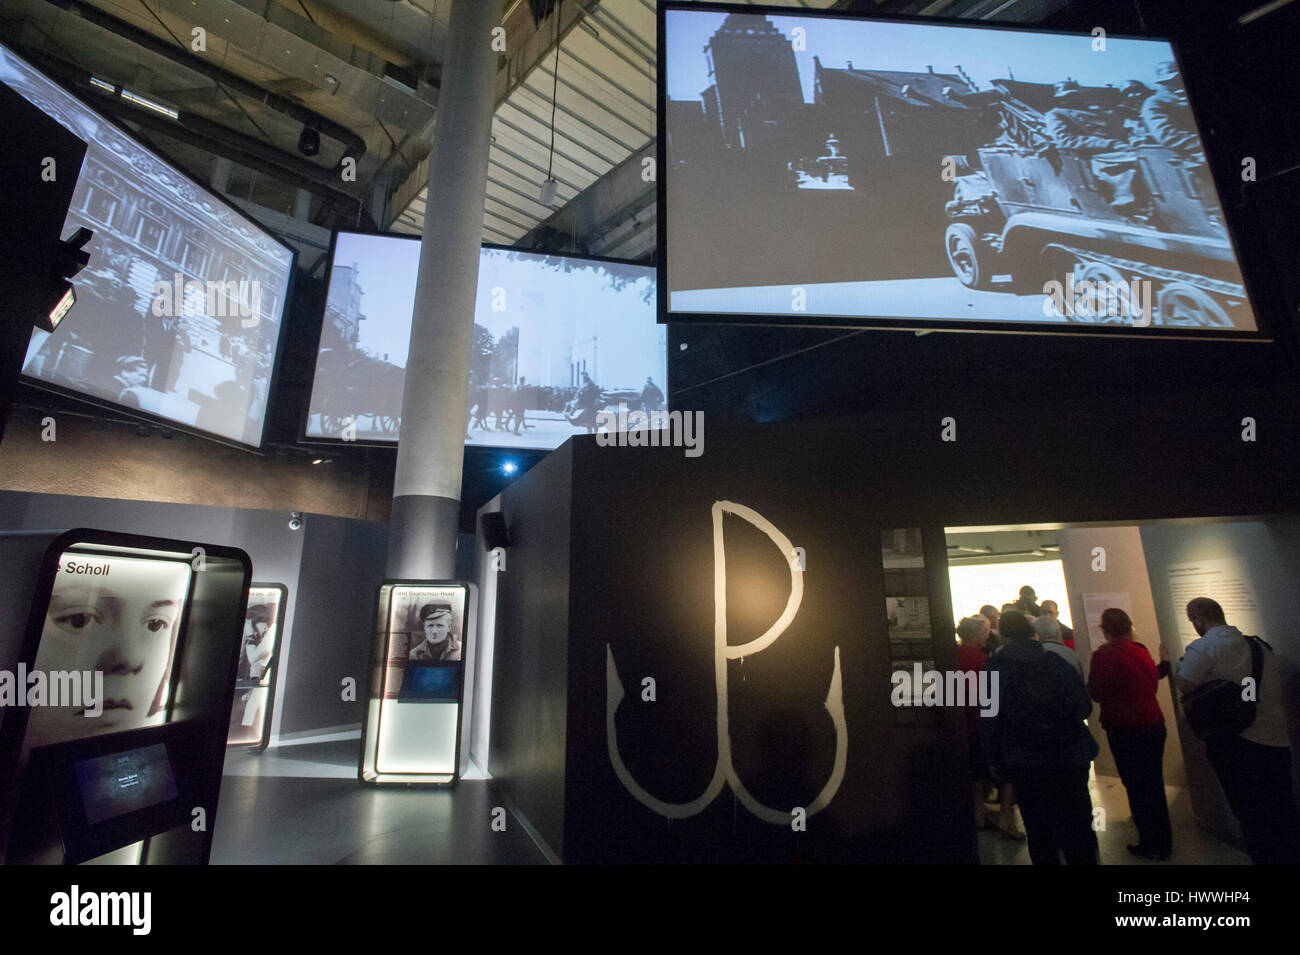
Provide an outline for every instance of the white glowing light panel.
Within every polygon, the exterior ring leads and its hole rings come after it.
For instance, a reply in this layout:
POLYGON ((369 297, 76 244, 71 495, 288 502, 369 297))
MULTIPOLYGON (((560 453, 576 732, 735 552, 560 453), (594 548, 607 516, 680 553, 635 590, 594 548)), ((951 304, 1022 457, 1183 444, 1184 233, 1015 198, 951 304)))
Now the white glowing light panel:
POLYGON ((461 696, 472 601, 470 586, 455 583, 385 584, 380 599, 385 632, 379 635, 377 666, 368 710, 362 771, 363 779, 385 781, 449 782, 457 776, 461 696))

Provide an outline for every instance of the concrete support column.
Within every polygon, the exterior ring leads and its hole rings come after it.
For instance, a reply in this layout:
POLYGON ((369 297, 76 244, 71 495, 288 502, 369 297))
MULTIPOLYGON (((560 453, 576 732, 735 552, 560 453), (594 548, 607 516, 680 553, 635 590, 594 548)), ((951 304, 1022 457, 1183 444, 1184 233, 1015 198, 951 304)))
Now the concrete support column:
POLYGON ((300 188, 296 192, 294 214, 294 218, 304 221, 309 221, 312 195, 308 190, 300 188))
POLYGON ((395 474, 387 569, 389 578, 451 578, 454 573, 468 399, 468 382, 495 84, 496 53, 491 49, 491 29, 500 23, 500 4, 494 0, 452 0, 447 45, 448 52, 429 159, 429 184, 403 398, 403 412, 395 474))

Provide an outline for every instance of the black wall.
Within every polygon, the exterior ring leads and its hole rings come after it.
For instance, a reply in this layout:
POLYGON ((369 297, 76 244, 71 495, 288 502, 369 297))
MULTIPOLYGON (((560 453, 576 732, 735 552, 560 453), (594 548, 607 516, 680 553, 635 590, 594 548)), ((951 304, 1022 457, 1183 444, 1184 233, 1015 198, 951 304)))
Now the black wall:
MULTIPOLYGON (((556 855, 562 851, 565 816, 566 707, 570 674, 568 659, 570 604, 570 496, 573 443, 567 443, 529 471, 526 479, 513 483, 501 493, 501 506, 512 535, 505 572, 498 575, 491 722, 491 746, 488 769, 502 795, 524 816, 556 855)), ((583 812, 580 802, 570 811, 583 812)), ((590 732, 589 727, 578 727, 579 733, 590 732)))
MULTIPOLYGON (((1296 512, 1300 468, 1300 413, 1295 402, 1265 389, 1213 389, 1115 402, 1113 395, 980 411, 953 408, 956 441, 943 441, 940 416, 930 411, 724 429, 706 427, 704 455, 693 460, 674 448, 601 448, 590 438, 572 440, 573 485, 566 489, 551 458, 516 482, 502 499, 512 526, 531 549, 523 560, 512 550, 498 609, 496 717, 529 728, 552 698, 522 676, 541 659, 559 662, 566 610, 556 602, 567 574, 567 731, 563 855, 564 861, 761 861, 962 862, 974 857, 961 728, 951 710, 903 723, 889 701, 891 664, 884 614, 880 531, 915 526, 923 529, 936 665, 955 662, 943 527, 987 524, 1116 522, 1296 512), (626 694, 615 716, 620 754, 637 782, 659 800, 688 803, 706 788, 716 763, 711 505, 722 499, 753 507, 808 553, 803 605, 789 630, 767 650, 727 666, 734 762, 749 790, 767 806, 807 805, 829 773, 835 738, 824 704, 838 645, 849 739, 846 777, 835 799, 800 832, 755 820, 726 790, 701 814, 669 823, 633 798, 614 773, 606 740, 606 648, 611 647, 626 694), (568 542, 554 521, 570 506, 573 518, 568 542), (657 701, 641 701, 641 680, 656 679, 657 701), (1242 441, 1243 417, 1254 417, 1255 441, 1242 441)), ((735 517, 725 520, 730 644, 745 642, 760 634, 779 613, 790 587, 785 565, 769 540, 735 517)), ((534 785, 519 763, 493 757, 492 772, 525 804, 534 785)), ((494 722, 493 746, 517 747, 507 734, 494 722)))

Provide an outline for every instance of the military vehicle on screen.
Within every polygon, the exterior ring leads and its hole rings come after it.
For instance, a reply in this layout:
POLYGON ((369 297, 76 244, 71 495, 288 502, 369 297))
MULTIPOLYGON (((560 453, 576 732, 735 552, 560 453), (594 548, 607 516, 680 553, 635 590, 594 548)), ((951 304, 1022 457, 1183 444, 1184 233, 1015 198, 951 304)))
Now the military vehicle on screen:
MULTIPOLYGON (((1046 113, 1052 109, 1053 86, 998 80, 989 90, 953 93, 969 106, 988 109, 1001 132, 993 142, 973 148, 972 155, 944 157, 955 176, 954 195, 945 208, 950 221, 944 239, 948 260, 957 279, 970 288, 1042 295, 1048 281, 1106 282, 1109 288, 1130 289, 1134 280, 1151 283, 1151 325, 1193 328, 1252 327, 1244 286, 1206 165, 1156 143, 1146 134, 1138 114, 1141 93, 1108 87, 1081 90, 1092 103, 1123 116, 1131 137, 1127 145, 1108 153, 1060 148, 1047 132, 1046 113), (1133 208, 1117 209, 1107 177, 1098 173, 1098 158, 1112 170, 1132 172, 1133 208), (1009 286, 994 279, 1009 274, 1009 286)), ((1131 314, 1127 294, 1121 292, 1119 306, 1103 313, 1069 315, 1070 320, 1093 323, 1145 324, 1145 316, 1131 314)))

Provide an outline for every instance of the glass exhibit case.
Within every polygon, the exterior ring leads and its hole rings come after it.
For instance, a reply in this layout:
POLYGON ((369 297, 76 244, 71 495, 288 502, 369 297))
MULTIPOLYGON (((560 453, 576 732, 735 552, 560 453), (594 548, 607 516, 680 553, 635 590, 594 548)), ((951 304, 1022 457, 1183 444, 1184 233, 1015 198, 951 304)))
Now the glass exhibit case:
POLYGON ((367 783, 395 783, 454 784, 458 774, 465 661, 478 589, 471 583, 451 581, 401 581, 386 581, 378 590, 368 703, 359 771, 360 780, 367 783))

